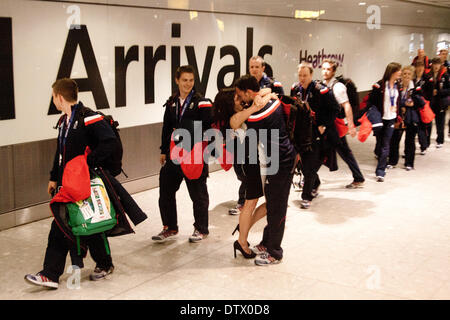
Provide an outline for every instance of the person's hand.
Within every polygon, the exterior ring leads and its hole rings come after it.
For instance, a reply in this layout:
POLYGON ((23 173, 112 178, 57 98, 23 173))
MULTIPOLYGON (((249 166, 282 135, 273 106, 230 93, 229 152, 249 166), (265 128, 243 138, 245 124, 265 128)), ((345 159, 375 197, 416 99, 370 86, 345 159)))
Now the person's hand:
POLYGON ((161 154, 160 157, 160 163, 162 167, 166 162, 166 156, 165 154, 161 154))
POLYGON ((405 102, 405 104, 407 107, 411 107, 415 105, 414 104, 413 101, 409 101, 405 102))
POLYGON ((48 186, 48 194, 51 195, 52 195, 52 193, 56 190, 57 186, 57 182, 55 181, 49 181, 48 186))
POLYGON ((254 98, 253 105, 254 105, 256 109, 255 112, 259 111, 260 110, 272 99, 272 96, 269 92, 269 94, 265 94, 264 96, 258 95, 254 98))
POLYGON ((323 134, 325 131, 326 127, 324 126, 319 126, 318 129, 321 135, 323 135, 323 134))
POLYGON ((348 126, 349 128, 349 132, 352 138, 354 138, 356 135, 356 129, 354 125, 349 124, 348 126))
POLYGON ((433 92, 433 96, 436 96, 437 94, 437 89, 434 89, 433 92))

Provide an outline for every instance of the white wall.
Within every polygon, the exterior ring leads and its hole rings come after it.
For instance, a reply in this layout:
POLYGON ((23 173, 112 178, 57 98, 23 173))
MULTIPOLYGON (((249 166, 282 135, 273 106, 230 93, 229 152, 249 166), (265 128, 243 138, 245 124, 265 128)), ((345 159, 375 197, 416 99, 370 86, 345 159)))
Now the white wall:
MULTIPOLYGON (((220 48, 227 45, 235 46, 240 53, 241 74, 245 73, 246 63, 246 40, 247 28, 253 28, 253 53, 256 54, 262 45, 273 45, 273 54, 265 56, 266 60, 273 68, 275 77, 283 83, 286 93, 295 79, 300 49, 313 55, 322 50, 330 54, 337 53, 344 56, 343 65, 340 71, 354 80, 360 90, 368 90, 382 75, 386 64, 392 61, 409 64, 411 34, 423 34, 425 51, 433 52, 440 34, 448 33, 450 29, 381 25, 381 29, 369 30, 365 23, 351 23, 331 21, 305 21, 297 19, 198 12, 196 17, 191 19, 190 11, 183 11, 84 4, 77 4, 80 10, 80 22, 87 27, 109 104, 111 109, 103 111, 112 115, 125 127, 161 122, 163 113, 162 105, 171 92, 171 46, 181 46, 181 64, 187 64, 185 46, 194 46, 199 70, 201 75, 208 46, 215 46, 215 50, 206 95, 213 99, 217 91, 217 76, 221 68, 234 63, 230 55, 220 58, 220 48), (115 46, 125 46, 125 52, 133 45, 139 46, 139 61, 129 64, 127 76, 127 107, 115 108, 115 46), (155 104, 144 104, 144 46, 153 46, 154 50, 161 45, 166 45, 166 60, 158 62, 155 74, 155 104), (181 23, 181 38, 171 38, 171 23, 181 23)), ((52 129, 59 115, 47 115, 51 94, 51 84, 55 81, 68 34, 67 21, 74 18, 73 13, 67 13, 68 3, 16 0, 1 0, 0 5, 0 17, 12 17, 15 100, 16 119, 0 120, 0 146, 46 139, 56 137, 56 131, 52 129)), ((71 76, 75 78, 85 78, 86 72, 82 57, 78 48, 71 76)), ((90 92, 82 92, 79 97, 86 105, 94 107, 94 100, 90 92)), ((233 74, 227 74, 226 84, 231 84, 233 74)), ((134 1, 135 4, 146 5, 149 1, 134 1)), ((414 39, 414 53, 420 44, 414 39)), ((363 10, 361 20, 368 17, 363 10)), ((320 78, 320 71, 316 70, 315 76, 320 78)))

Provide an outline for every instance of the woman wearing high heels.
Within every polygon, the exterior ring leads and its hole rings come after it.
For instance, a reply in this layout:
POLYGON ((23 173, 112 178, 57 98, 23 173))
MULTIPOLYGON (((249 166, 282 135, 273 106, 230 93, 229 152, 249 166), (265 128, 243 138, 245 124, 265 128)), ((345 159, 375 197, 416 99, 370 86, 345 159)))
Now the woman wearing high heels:
POLYGON ((232 234, 239 230, 239 239, 233 243, 234 255, 236 258, 236 250, 240 251, 243 256, 248 259, 257 257, 255 253, 251 250, 247 241, 249 230, 257 221, 266 216, 267 211, 265 203, 261 205, 255 210, 258 200, 263 194, 263 189, 259 163, 249 163, 249 147, 246 143, 245 134, 246 128, 245 121, 248 116, 262 108, 271 98, 270 89, 265 89, 263 92, 264 97, 259 96, 251 106, 245 109, 237 98, 233 88, 227 88, 219 91, 214 100, 213 115, 213 121, 225 137, 225 129, 236 128, 233 133, 236 144, 234 148, 242 148, 239 150, 245 150, 245 154, 241 152, 234 152, 234 157, 235 165, 241 166, 246 187, 245 194, 245 202, 242 208, 239 217, 239 223, 232 234))

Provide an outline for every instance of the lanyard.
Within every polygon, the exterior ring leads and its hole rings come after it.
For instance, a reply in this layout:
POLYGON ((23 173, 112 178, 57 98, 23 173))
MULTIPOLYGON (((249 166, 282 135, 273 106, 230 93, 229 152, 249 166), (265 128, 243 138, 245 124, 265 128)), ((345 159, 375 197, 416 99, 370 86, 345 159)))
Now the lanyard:
POLYGON ((182 118, 187 107, 189 105, 193 95, 194 91, 191 91, 185 100, 183 104, 180 109, 180 101, 178 96, 176 107, 176 118, 178 122, 181 122, 181 118, 182 118), (179 110, 181 109, 181 113, 179 110), (180 116, 179 113, 179 111, 180 112, 180 116))
POLYGON ((396 89, 397 89, 397 85, 395 83, 394 85, 393 92, 393 96, 391 93, 391 89, 389 83, 388 85, 388 89, 391 105, 392 106, 394 106, 396 89))
POLYGON ((74 119, 74 115, 76 111, 78 105, 75 105, 72 111, 70 119, 68 125, 65 120, 64 123, 62 127, 63 129, 65 126, 65 133, 62 129, 60 132, 59 139, 61 153, 63 149, 64 148, 69 131, 72 125, 73 119, 74 119), (60 134, 63 132, 64 132, 64 134, 60 134))
POLYGON ((304 90, 302 86, 301 85, 299 86, 300 94, 300 98, 303 103, 307 102, 310 92, 310 90, 311 84, 310 84, 307 89, 306 91, 306 95, 304 100, 303 97, 303 90, 304 90))

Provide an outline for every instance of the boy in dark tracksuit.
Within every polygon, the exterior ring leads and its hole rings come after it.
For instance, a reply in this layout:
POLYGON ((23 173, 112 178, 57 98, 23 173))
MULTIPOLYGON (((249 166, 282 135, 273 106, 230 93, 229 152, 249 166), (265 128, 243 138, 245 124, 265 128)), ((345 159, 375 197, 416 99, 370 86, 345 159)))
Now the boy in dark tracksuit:
POLYGON ((435 121, 437 134, 436 143, 436 148, 441 148, 444 142, 444 132, 446 111, 449 104, 450 89, 450 85, 449 74, 447 73, 447 69, 441 62, 440 58, 437 57, 432 59, 432 69, 431 73, 430 73, 433 85, 433 92, 431 102, 430 104, 432 109, 436 116, 435 121))
MULTIPOLYGON (((190 66, 181 66, 177 71, 175 76, 178 87, 178 91, 167 100, 163 124, 160 162, 162 166, 159 179, 160 189, 159 205, 163 226, 163 230, 157 235, 152 237, 153 241, 162 242, 170 239, 174 239, 178 232, 176 200, 175 195, 184 179, 193 203, 194 219, 194 232, 189 239, 190 242, 197 242, 203 240, 209 234, 208 225, 208 216, 209 198, 206 181, 208 174, 208 165, 203 161, 203 151, 200 160, 201 174, 197 177, 189 179, 189 172, 183 171, 180 163, 176 163, 171 156, 171 144, 175 143, 189 152, 194 149, 194 145, 202 144, 202 141, 193 141, 197 135, 203 140, 203 132, 211 128, 211 110, 212 104, 210 100, 204 97, 194 89, 194 69, 190 66), (185 129, 190 133, 191 137, 190 143, 180 142, 177 137, 176 129, 185 129), (193 133, 197 130, 202 132, 193 133), (197 125, 201 124, 201 128, 197 125)), ((188 165, 186 170, 196 167, 188 165)))
MULTIPOLYGON (((258 265, 266 265, 279 263, 283 256, 283 250, 281 244, 284 233, 286 214, 296 155, 294 147, 290 141, 287 133, 284 113, 279 100, 270 100, 263 108, 250 116, 247 121, 248 130, 255 129, 257 133, 259 146, 260 154, 265 161, 262 163, 261 174, 266 176, 264 191, 266 199, 267 211, 267 220, 268 224, 265 228, 261 245, 265 247, 267 251, 259 256, 254 263, 258 265), (270 164, 263 164, 270 159, 270 164), (278 153, 278 158, 273 156, 278 153)), ((247 75, 240 78, 236 81, 236 92, 240 99, 247 103, 253 100, 254 96, 259 93, 259 87, 256 78, 247 75)))
MULTIPOLYGON (((83 155, 87 146, 93 151, 86 157, 89 167, 94 168, 107 162, 115 149, 116 137, 110 126, 103 120, 103 116, 85 108, 81 102, 77 102, 78 90, 77 84, 72 79, 59 79, 53 85, 53 101, 57 109, 64 113, 58 124, 59 131, 57 148, 47 192, 52 195, 62 184, 62 179, 66 163, 79 155, 83 155)), ((24 278, 33 284, 55 289, 58 288, 59 277, 64 273, 65 264, 67 253, 71 254, 73 264, 83 268, 82 257, 77 255, 75 245, 55 218, 51 227, 44 262, 44 269, 36 275, 28 275, 24 278)), ((111 256, 106 253, 104 240, 100 234, 83 237, 96 264, 95 272, 90 276, 91 280, 101 280, 114 271, 111 256)), ((87 249, 83 248, 83 256, 87 249)))

